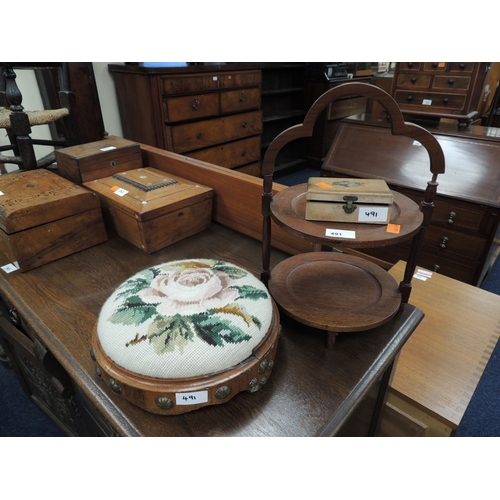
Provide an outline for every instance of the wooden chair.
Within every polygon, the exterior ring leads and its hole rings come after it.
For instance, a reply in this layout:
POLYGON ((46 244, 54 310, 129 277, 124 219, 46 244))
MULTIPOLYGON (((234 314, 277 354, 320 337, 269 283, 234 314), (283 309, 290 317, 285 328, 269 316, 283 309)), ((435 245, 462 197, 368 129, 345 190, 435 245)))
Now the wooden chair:
MULTIPOLYGON (((328 332, 327 346, 332 349, 337 333, 370 330, 388 321, 396 315, 409 300, 417 256, 425 230, 431 219, 437 187, 437 175, 444 173, 445 164, 443 150, 432 134, 420 126, 405 122, 399 107, 389 94, 377 87, 367 84, 352 82, 331 89, 318 98, 307 113, 303 123, 290 127, 275 138, 267 150, 263 160, 263 192, 262 203, 263 225, 263 268, 261 278, 282 311, 299 322, 328 332), (431 178, 428 182, 420 206, 405 196, 393 191, 394 201, 390 223, 399 227, 399 233, 387 232, 388 225, 371 224, 319 222, 304 220, 307 183, 285 189, 273 196, 273 175, 277 155, 285 145, 296 139, 311 136, 318 116, 331 103, 339 99, 364 96, 375 99, 385 110, 390 121, 392 134, 410 137, 425 147, 429 155, 431 178), (337 250, 382 247, 413 239, 403 280, 398 284, 387 271, 369 260, 337 251, 316 251, 293 256, 281 262, 270 271, 271 220, 289 233, 315 243, 315 250, 325 246, 337 250), (326 230, 333 225, 337 229, 355 231, 355 240, 334 236, 326 236, 326 230)), ((373 165, 373 178, 377 178, 377 169, 373 165)))
POLYGON ((5 174, 5 164, 15 164, 22 170, 30 170, 42 167, 47 167, 55 161, 53 152, 40 159, 36 158, 33 145, 53 146, 54 148, 75 145, 77 141, 75 118, 73 112, 75 96, 70 87, 69 70, 68 63, 14 63, 0 62, 0 128, 6 129, 10 143, 0 147, 0 152, 7 151, 12 151, 11 156, 0 154, 0 166, 5 174), (53 69, 57 71, 59 107, 55 109, 50 109, 35 111, 26 111, 22 105, 23 96, 16 82, 16 73, 18 69, 48 70, 53 69), (63 120, 63 127, 59 127, 58 130, 64 130, 64 134, 53 140, 36 139, 31 137, 31 127, 51 124, 59 120, 63 120))

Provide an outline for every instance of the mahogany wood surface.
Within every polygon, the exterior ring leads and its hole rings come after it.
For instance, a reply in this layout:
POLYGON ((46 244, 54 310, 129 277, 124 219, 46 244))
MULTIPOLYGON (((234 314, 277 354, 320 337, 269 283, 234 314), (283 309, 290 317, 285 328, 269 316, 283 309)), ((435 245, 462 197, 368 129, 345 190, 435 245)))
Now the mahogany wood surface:
MULTIPOLYGON (((473 126, 459 131, 455 124, 442 123, 438 126, 427 126, 441 146, 446 157, 447 173, 440 177, 431 223, 426 231, 417 264, 473 285, 479 284, 490 264, 490 258, 499 224, 500 192, 500 171, 497 166, 500 153, 500 137, 497 129, 473 126)), ((428 155, 420 145, 405 137, 392 136, 386 118, 373 115, 360 115, 344 120, 321 173, 330 177, 382 178, 394 189, 416 201, 421 200, 427 175, 428 155)), ((400 260, 406 260, 407 250, 399 246, 366 250, 366 252, 393 265, 400 260)))
MULTIPOLYGON (((427 184, 429 158, 424 149, 407 137, 391 135, 389 125, 382 117, 368 116, 366 120, 349 120, 342 125, 335 142, 322 168, 327 176, 335 176, 336 172, 358 177, 382 178, 390 185, 412 188, 422 191, 427 184)), ((463 132, 452 135, 443 126, 433 134, 443 150, 448 168, 445 175, 439 178, 439 195, 472 202, 476 204, 483 203, 489 206, 500 206, 500 170, 497 165, 500 152, 500 139, 494 135, 478 135, 479 131, 467 134, 463 132)))
POLYGON ((192 151, 217 165, 224 163, 226 167, 242 169, 247 173, 260 176, 260 148, 242 156, 238 148, 234 149, 232 142, 252 137, 259 138, 262 132, 261 91, 261 65, 255 64, 230 63, 226 64, 206 64, 172 68, 167 66, 150 68, 140 65, 108 65, 115 83, 124 137, 190 156, 192 151))
POLYGON ((312 241, 330 246, 356 248, 385 246, 404 241, 412 237, 419 229, 423 221, 423 215, 416 203, 397 192, 393 192, 394 198, 390 222, 401 227, 399 233, 387 232, 387 224, 367 224, 340 222, 309 221, 305 219, 307 184, 300 184, 281 191, 274 195, 271 210, 273 220, 280 226, 292 234, 312 241), (325 235, 325 230, 333 228, 346 231, 354 231, 356 235, 355 239, 349 239, 325 235))
POLYGON ((379 326, 394 316, 400 307, 401 297, 396 280, 384 270, 377 265, 360 258, 335 252, 311 252, 294 256, 278 264, 272 271, 269 288, 273 297, 289 316, 310 326, 336 333, 341 332, 358 332, 379 326))
MULTIPOLYGON (((382 314, 372 307, 372 318, 359 321, 355 314, 344 315, 345 324, 332 320, 328 305, 323 312, 317 310, 314 325, 335 324, 337 329, 329 328, 328 348, 332 348, 334 335, 339 331, 359 331, 363 326, 368 329, 391 319, 397 304, 407 304, 411 291, 411 280, 425 230, 430 223, 437 186, 437 176, 445 171, 445 162, 443 152, 437 140, 424 127, 405 122, 399 106, 388 93, 372 85, 361 83, 345 83, 325 92, 312 104, 302 123, 288 128, 276 137, 266 151, 262 167, 263 180, 262 213, 264 221, 262 242, 263 254, 262 280, 267 284, 272 274, 269 258, 272 232, 271 219, 292 234, 317 244, 332 245, 333 242, 353 248, 367 248, 384 246, 413 238, 407 258, 407 267, 399 288, 399 297, 390 279, 391 299, 382 314), (382 225, 352 225, 349 229, 356 231, 356 239, 334 238, 330 239, 324 234, 327 228, 336 229, 328 224, 305 219, 305 196, 307 184, 290 188, 277 194, 273 194, 273 178, 277 156, 286 145, 295 140, 312 136, 318 118, 328 105, 338 100, 360 96, 370 98, 381 104, 389 117, 391 134, 418 141, 428 154, 429 171, 424 197, 419 207, 410 200, 395 195, 394 209, 391 217, 397 225, 401 225, 400 233, 395 236, 382 225)), ((353 300, 373 304, 373 297, 380 293, 381 281, 357 287, 359 272, 351 268, 355 276, 351 280, 352 286, 344 292, 353 295, 353 300)), ((289 266, 290 275, 280 272, 272 277, 275 281, 278 277, 286 282, 275 298, 279 305, 283 298, 289 306, 291 273, 295 272, 294 266, 289 266)), ((309 307, 295 302, 292 317, 307 324, 311 324, 309 307)), ((315 280, 302 279, 299 287, 304 296, 315 292, 316 286, 315 280), (306 291, 305 283, 312 289, 306 291)), ((301 271, 305 269, 305 256, 301 263, 301 271)), ((356 267, 361 267, 363 262, 360 258, 356 267)), ((344 230, 349 224, 338 224, 344 230)), ((315 274, 319 275, 316 262, 315 274)), ((365 260, 367 267, 373 264, 365 260)), ((341 280, 349 281, 344 275, 341 280)), ((291 307, 283 306, 286 311, 291 307)), ((277 286, 275 282, 271 291, 277 286)), ((330 159, 328 154, 325 163, 330 159)))
MULTIPOLYGON (((115 395, 96 374, 94 363, 90 356, 91 334, 103 303, 117 286, 139 270, 165 261, 189 258, 220 258, 241 266, 258 275, 260 268, 260 243, 214 223, 209 229, 149 256, 111 233, 107 242, 25 273, 0 273, 0 290, 9 307, 15 307, 28 333, 53 354, 90 402, 90 412, 100 412, 118 435, 143 436, 306 436, 335 434, 356 408, 358 404, 390 366, 401 347, 421 320, 424 314, 416 307, 407 304, 401 316, 377 329, 339 337, 335 351, 325 350, 323 335, 314 335, 304 327, 282 318, 283 331, 273 372, 267 384, 259 392, 239 394, 226 404, 205 408, 183 415, 168 417, 150 414, 115 395)), ((282 252, 272 251, 273 266, 286 257, 282 252)), ((8 264, 8 259, 0 255, 0 265, 8 264)))

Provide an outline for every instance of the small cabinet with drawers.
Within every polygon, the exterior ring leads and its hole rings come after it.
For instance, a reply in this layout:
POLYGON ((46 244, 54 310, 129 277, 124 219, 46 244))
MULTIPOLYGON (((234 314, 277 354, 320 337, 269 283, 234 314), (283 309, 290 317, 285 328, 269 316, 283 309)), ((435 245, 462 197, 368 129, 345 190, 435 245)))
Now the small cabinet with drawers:
POLYGON ((114 78, 124 136, 129 139, 161 148, 224 167, 238 170, 256 176, 260 176, 262 123, 261 98, 261 69, 257 64, 196 65, 179 68, 163 67, 146 67, 142 65, 110 65, 109 69, 114 78))
POLYGON ((417 116, 458 119, 459 127, 467 126, 478 114, 479 103, 482 92, 488 64, 476 62, 432 62, 418 62, 416 63, 397 63, 393 81, 392 94, 401 109, 406 113, 417 116))

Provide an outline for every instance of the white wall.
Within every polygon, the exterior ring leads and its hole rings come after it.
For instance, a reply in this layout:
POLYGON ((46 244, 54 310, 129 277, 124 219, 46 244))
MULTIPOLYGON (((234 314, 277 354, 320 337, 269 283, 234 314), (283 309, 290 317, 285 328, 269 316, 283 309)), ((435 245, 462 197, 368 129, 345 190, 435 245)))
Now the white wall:
POLYGON ((111 74, 108 70, 108 64, 115 64, 111 62, 92 62, 96 80, 100 103, 104 122, 105 130, 111 135, 122 136, 122 128, 120 120, 117 99, 113 79, 111 74))

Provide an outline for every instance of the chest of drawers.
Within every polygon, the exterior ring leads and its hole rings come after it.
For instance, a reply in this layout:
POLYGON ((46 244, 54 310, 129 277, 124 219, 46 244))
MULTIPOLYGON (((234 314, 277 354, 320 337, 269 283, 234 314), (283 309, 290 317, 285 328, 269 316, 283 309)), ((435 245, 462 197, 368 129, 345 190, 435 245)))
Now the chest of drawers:
POLYGON ((432 116, 457 119, 460 126, 465 126, 472 121, 478 113, 479 104, 487 69, 487 63, 469 62, 464 63, 454 62, 397 63, 393 80, 392 95, 403 111, 413 115, 432 116))
MULTIPOLYGON (((440 178, 431 224, 426 231, 422 247, 417 261, 418 265, 466 283, 476 285, 480 283, 488 266, 499 224, 500 196, 500 171, 499 167, 500 149, 500 137, 474 136, 471 131, 470 135, 462 134, 435 133, 445 155, 446 171, 440 178)), ((385 179, 391 188, 418 202, 422 200, 429 170, 429 160, 424 149, 409 138, 392 136, 386 123, 369 117, 364 120, 348 120, 343 123, 322 167, 322 176, 376 177, 385 179)), ((408 254, 407 243, 374 249, 364 249, 363 252, 385 263, 394 264, 408 254)))
POLYGON ((256 65, 246 64, 190 66, 181 68, 165 68, 119 65, 110 65, 109 69, 114 78, 124 135, 128 138, 174 152, 253 175, 260 175, 262 121, 261 100, 261 69, 256 65))

